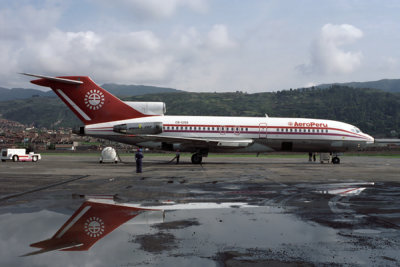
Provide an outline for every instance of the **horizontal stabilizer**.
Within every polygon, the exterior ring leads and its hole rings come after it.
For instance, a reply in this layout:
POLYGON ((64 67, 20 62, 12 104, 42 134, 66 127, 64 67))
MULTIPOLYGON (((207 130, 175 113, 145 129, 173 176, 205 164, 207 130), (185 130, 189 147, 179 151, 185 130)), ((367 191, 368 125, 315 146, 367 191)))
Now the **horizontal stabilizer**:
POLYGON ((57 82, 68 84, 83 84, 83 82, 81 81, 74 80, 62 78, 52 77, 40 75, 25 73, 20 73, 20 74, 33 77, 40 78, 52 81, 57 82))

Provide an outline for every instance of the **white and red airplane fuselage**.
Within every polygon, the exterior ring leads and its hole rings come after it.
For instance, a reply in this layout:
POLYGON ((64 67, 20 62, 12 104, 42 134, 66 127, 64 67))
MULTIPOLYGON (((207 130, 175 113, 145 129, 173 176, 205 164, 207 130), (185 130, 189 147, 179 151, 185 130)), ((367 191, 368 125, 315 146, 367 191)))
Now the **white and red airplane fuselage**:
POLYGON ((167 144, 176 138, 176 143, 173 149, 178 149, 182 151, 195 152, 200 148, 208 149, 209 152, 263 152, 280 151, 315 152, 342 152, 361 147, 374 140, 371 136, 363 133, 357 128, 349 124, 330 120, 289 118, 248 117, 181 116, 152 116, 145 119, 135 119, 102 123, 85 126, 85 134, 113 140, 119 142, 161 149, 163 139, 168 140, 167 144), (162 122, 162 132, 156 135, 144 136, 115 133, 114 129, 115 125, 140 123, 145 122, 162 122), (195 139, 205 139, 210 144, 196 144, 195 139), (177 142, 181 137, 185 141, 177 142))
POLYGON ((337 153, 357 149, 374 142, 374 138, 362 132, 355 126, 338 121, 319 119, 262 117, 228 117, 206 116, 170 116, 164 115, 165 107, 164 103, 140 102, 125 102, 120 100, 95 84, 90 78, 82 76, 54 77, 27 74, 41 79, 32 81, 35 84, 50 87, 85 124, 81 129, 82 134, 93 136, 138 146, 172 151, 193 152, 192 163, 198 163, 210 152, 228 153, 247 152, 254 152, 259 153, 277 151, 310 152, 322 152, 337 153))

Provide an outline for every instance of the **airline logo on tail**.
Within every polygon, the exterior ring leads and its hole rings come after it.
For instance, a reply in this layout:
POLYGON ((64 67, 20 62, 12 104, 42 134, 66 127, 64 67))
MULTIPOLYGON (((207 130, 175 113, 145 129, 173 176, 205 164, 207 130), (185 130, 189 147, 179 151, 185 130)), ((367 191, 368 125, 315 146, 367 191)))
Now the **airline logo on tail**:
POLYGON ((86 106, 92 110, 97 110, 101 108, 104 104, 105 102, 105 98, 103 93, 99 90, 89 90, 91 91, 87 92, 84 99, 86 106))
POLYGON ((84 230, 88 236, 89 235, 91 237, 97 237, 101 236, 104 232, 105 226, 103 220, 98 217, 91 217, 85 221, 84 230))

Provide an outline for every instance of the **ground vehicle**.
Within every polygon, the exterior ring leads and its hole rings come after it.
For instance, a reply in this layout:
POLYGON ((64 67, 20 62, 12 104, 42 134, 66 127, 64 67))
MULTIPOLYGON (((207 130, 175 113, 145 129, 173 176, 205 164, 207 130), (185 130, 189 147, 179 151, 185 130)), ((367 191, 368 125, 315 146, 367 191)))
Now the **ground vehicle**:
POLYGON ((2 149, 1 152, 1 159, 3 162, 7 160, 13 160, 14 162, 21 161, 29 161, 36 162, 41 159, 41 155, 33 152, 28 152, 30 153, 26 154, 26 149, 16 149, 12 148, 14 149, 2 149))
POLYGON ((117 153, 115 149, 111 147, 107 147, 102 150, 100 159, 100 163, 104 163, 109 162, 114 163, 118 163, 118 157, 117 153))

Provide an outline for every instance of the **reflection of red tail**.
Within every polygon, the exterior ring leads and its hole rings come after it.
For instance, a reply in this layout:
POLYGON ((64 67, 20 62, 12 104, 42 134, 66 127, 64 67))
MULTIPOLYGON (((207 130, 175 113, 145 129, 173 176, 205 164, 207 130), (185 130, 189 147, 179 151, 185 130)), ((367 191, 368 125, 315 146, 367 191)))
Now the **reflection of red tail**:
POLYGON ((28 74, 24 73, 26 75, 41 78, 36 80, 30 81, 34 84, 51 88, 85 125, 90 124, 135 118, 148 116, 136 110, 97 85, 87 76, 50 77, 39 75, 28 74))
POLYGON ((134 218, 141 221, 135 223, 153 223, 162 222, 164 214, 162 210, 155 210, 132 207, 123 205, 102 203, 100 202, 86 201, 81 206, 55 234, 52 238, 31 244, 30 246, 42 249, 25 255, 25 256, 38 254, 54 250, 71 251, 82 251, 87 250, 102 238, 117 228, 121 225, 134 218))

